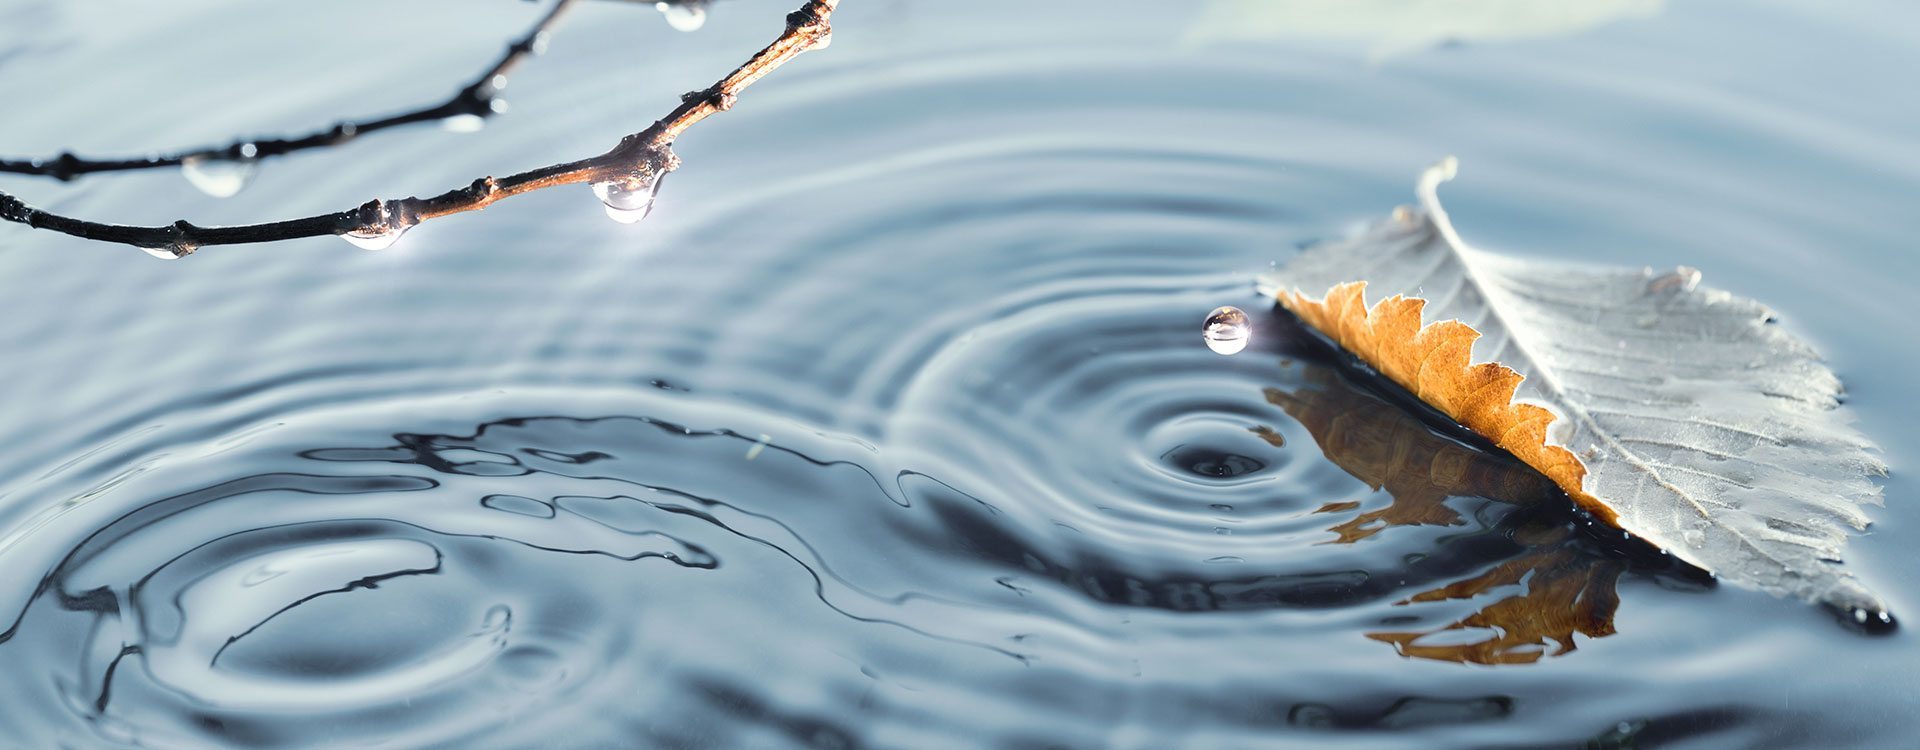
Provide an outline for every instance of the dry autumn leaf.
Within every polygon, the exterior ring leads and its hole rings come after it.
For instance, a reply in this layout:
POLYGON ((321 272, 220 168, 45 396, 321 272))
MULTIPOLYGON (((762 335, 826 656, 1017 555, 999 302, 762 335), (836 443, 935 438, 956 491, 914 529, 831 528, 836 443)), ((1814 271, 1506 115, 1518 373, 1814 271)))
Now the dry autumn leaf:
POLYGON ((1316 246, 1262 281, 1282 306, 1392 381, 1547 476, 1586 510, 1725 580, 1832 606, 1860 625, 1879 627, 1893 624, 1885 605, 1838 563, 1847 534, 1869 523, 1861 505, 1881 502, 1873 476, 1885 473, 1871 443, 1838 418, 1839 382, 1808 346, 1774 324, 1766 306, 1699 284, 1699 272, 1601 269, 1513 258, 1473 249, 1461 241, 1437 198, 1437 185, 1454 176, 1451 158, 1426 172, 1419 183, 1420 210, 1405 210, 1351 240, 1316 246))

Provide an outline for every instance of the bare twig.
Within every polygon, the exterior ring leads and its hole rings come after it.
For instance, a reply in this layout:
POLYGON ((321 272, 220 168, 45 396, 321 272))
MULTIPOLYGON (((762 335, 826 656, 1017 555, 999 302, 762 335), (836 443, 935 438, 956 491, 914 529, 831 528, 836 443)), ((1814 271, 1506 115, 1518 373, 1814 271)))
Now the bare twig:
POLYGON ((589 158, 543 167, 501 178, 483 177, 466 186, 426 198, 376 199, 349 210, 297 219, 249 225, 204 227, 182 220, 166 226, 130 226, 91 222, 38 209, 0 191, 0 218, 89 240, 131 245, 165 257, 178 257, 210 245, 252 244, 324 235, 345 235, 364 247, 381 247, 420 221, 481 209, 504 198, 559 185, 590 183, 614 196, 602 195, 611 208, 644 210, 663 175, 680 165, 670 146, 691 125, 732 106, 740 92, 771 71, 805 51, 825 47, 831 40, 830 16, 840 0, 806 0, 799 9, 789 14, 783 34, 731 73, 708 88, 686 94, 676 108, 644 130, 625 137, 608 152, 589 158))
POLYGON ((576 0, 555 0, 551 8, 519 39, 510 44, 502 56, 472 82, 443 103, 377 119, 359 122, 344 121, 305 136, 264 139, 242 139, 225 146, 200 148, 170 154, 125 158, 96 159, 81 157, 69 152, 47 159, 0 159, 0 173, 34 175, 69 181, 86 174, 174 167, 204 159, 222 159, 248 162, 304 150, 336 146, 369 133, 410 124, 439 121, 463 115, 485 118, 499 111, 497 92, 504 87, 505 77, 529 55, 538 54, 544 46, 547 35, 576 0))

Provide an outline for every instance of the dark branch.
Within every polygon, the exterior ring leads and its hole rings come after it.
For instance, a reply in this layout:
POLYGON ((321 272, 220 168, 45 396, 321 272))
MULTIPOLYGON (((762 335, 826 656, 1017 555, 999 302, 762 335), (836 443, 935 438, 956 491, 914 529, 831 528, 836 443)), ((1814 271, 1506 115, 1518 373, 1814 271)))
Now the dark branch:
POLYGON ((488 117, 500 111, 499 89, 504 86, 506 76, 527 57, 541 52, 549 32, 576 0, 558 0, 524 36, 510 44, 502 56, 467 86, 442 103, 373 120, 357 122, 343 121, 305 136, 239 140, 226 146, 201 148, 169 154, 127 158, 92 159, 66 153, 47 159, 0 159, 0 172, 42 176, 69 181, 86 174, 174 167, 196 161, 220 159, 247 163, 304 150, 336 146, 376 131, 423 122, 437 122, 456 116, 488 117))
MULTIPOLYGON (((732 106, 739 93, 768 73, 807 50, 825 47, 831 40, 830 16, 840 0, 806 0, 800 9, 789 14, 784 33, 741 66, 710 87, 687 94, 673 111, 642 131, 626 136, 608 152, 585 159, 540 168, 500 178, 487 177, 429 198, 379 199, 339 212, 277 222, 223 227, 202 227, 183 220, 164 226, 129 226, 91 222, 41 210, 0 191, 0 219, 92 240, 133 245, 161 257, 180 257, 204 246, 260 243, 324 235, 344 235, 362 247, 378 249, 421 221, 483 208, 504 198, 559 185, 593 183, 612 213, 633 212, 643 215, 662 176, 680 165, 670 146, 687 127, 732 106)), ((570 2, 560 0, 554 12, 570 2)))

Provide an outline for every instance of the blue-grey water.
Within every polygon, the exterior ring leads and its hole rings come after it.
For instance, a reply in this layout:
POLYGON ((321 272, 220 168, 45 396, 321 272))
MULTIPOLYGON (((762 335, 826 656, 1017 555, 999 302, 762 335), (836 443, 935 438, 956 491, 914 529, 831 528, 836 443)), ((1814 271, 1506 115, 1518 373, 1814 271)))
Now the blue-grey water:
MULTIPOLYGON (((1462 234, 1485 249, 1594 263, 1701 267, 1708 283, 1769 302, 1845 379, 1851 417, 1885 449, 1887 501, 1846 563, 1910 620, 1920 616, 1916 292, 1915 195, 1920 193, 1920 6, 1896 0, 1819 3, 1712 0, 1040 2, 845 1, 831 50, 802 56, 684 137, 657 211, 637 226, 609 222, 586 188, 550 190, 421 226, 385 253, 327 238, 202 252, 179 262, 0 225, 0 748, 1257 748, 1910 748, 1920 741, 1920 652, 1909 632, 1861 636, 1814 607, 1708 581, 1586 524, 1509 462, 1455 438, 1331 355, 1251 294, 1253 276, 1308 244, 1389 214, 1428 162, 1458 154, 1462 176, 1443 190, 1462 234), (1200 321, 1224 303, 1253 313, 1254 345, 1231 358, 1207 351, 1200 321)), ((0 154, 121 154, 293 131, 435 101, 460 86, 540 11, 517 1, 283 4, 0 1, 0 154)), ((505 91, 513 108, 475 134, 409 129, 271 162, 234 198, 205 197, 173 171, 0 184, 33 203, 101 221, 223 223, 307 215, 597 153, 735 65, 777 31, 790 0, 728 0, 697 33, 676 33, 646 4, 587 2, 505 91)))

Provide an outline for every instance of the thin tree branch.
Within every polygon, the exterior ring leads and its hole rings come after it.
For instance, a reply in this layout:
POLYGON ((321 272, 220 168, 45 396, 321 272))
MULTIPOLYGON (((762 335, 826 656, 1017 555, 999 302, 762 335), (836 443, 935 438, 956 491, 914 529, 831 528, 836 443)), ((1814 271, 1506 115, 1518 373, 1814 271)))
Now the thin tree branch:
POLYGON ((663 175, 680 166, 670 144, 692 124, 732 107, 740 91, 806 50, 824 48, 831 40, 830 17, 840 0, 806 0, 799 9, 789 14, 783 34, 731 73, 708 88, 683 95, 681 104, 646 129, 626 136, 608 152, 590 158, 543 167, 501 178, 483 177, 466 186, 426 198, 376 199, 349 210, 289 220, 240 226, 204 227, 182 220, 166 226, 126 226, 85 221, 36 208, 0 191, 0 218, 89 240, 131 245, 163 257, 180 257, 204 246, 260 243, 324 235, 344 235, 364 247, 379 248, 421 221, 484 208, 508 197, 560 185, 590 183, 627 195, 646 194, 634 204, 615 205, 616 199, 604 197, 611 208, 644 209, 663 175))
POLYGON ((548 34, 576 0, 556 0, 548 11, 520 38, 509 45, 501 57, 469 84, 442 103, 373 120, 359 122, 343 121, 305 136, 264 139, 242 139, 225 146, 200 148, 169 154, 127 158, 92 159, 66 152, 49 159, 0 159, 0 173, 35 175, 70 181, 86 174, 174 167, 207 158, 249 162, 299 151, 336 146, 373 132, 416 123, 441 121, 447 118, 464 115, 485 118, 499 112, 497 93, 505 85, 505 77, 527 57, 541 52, 548 34))

